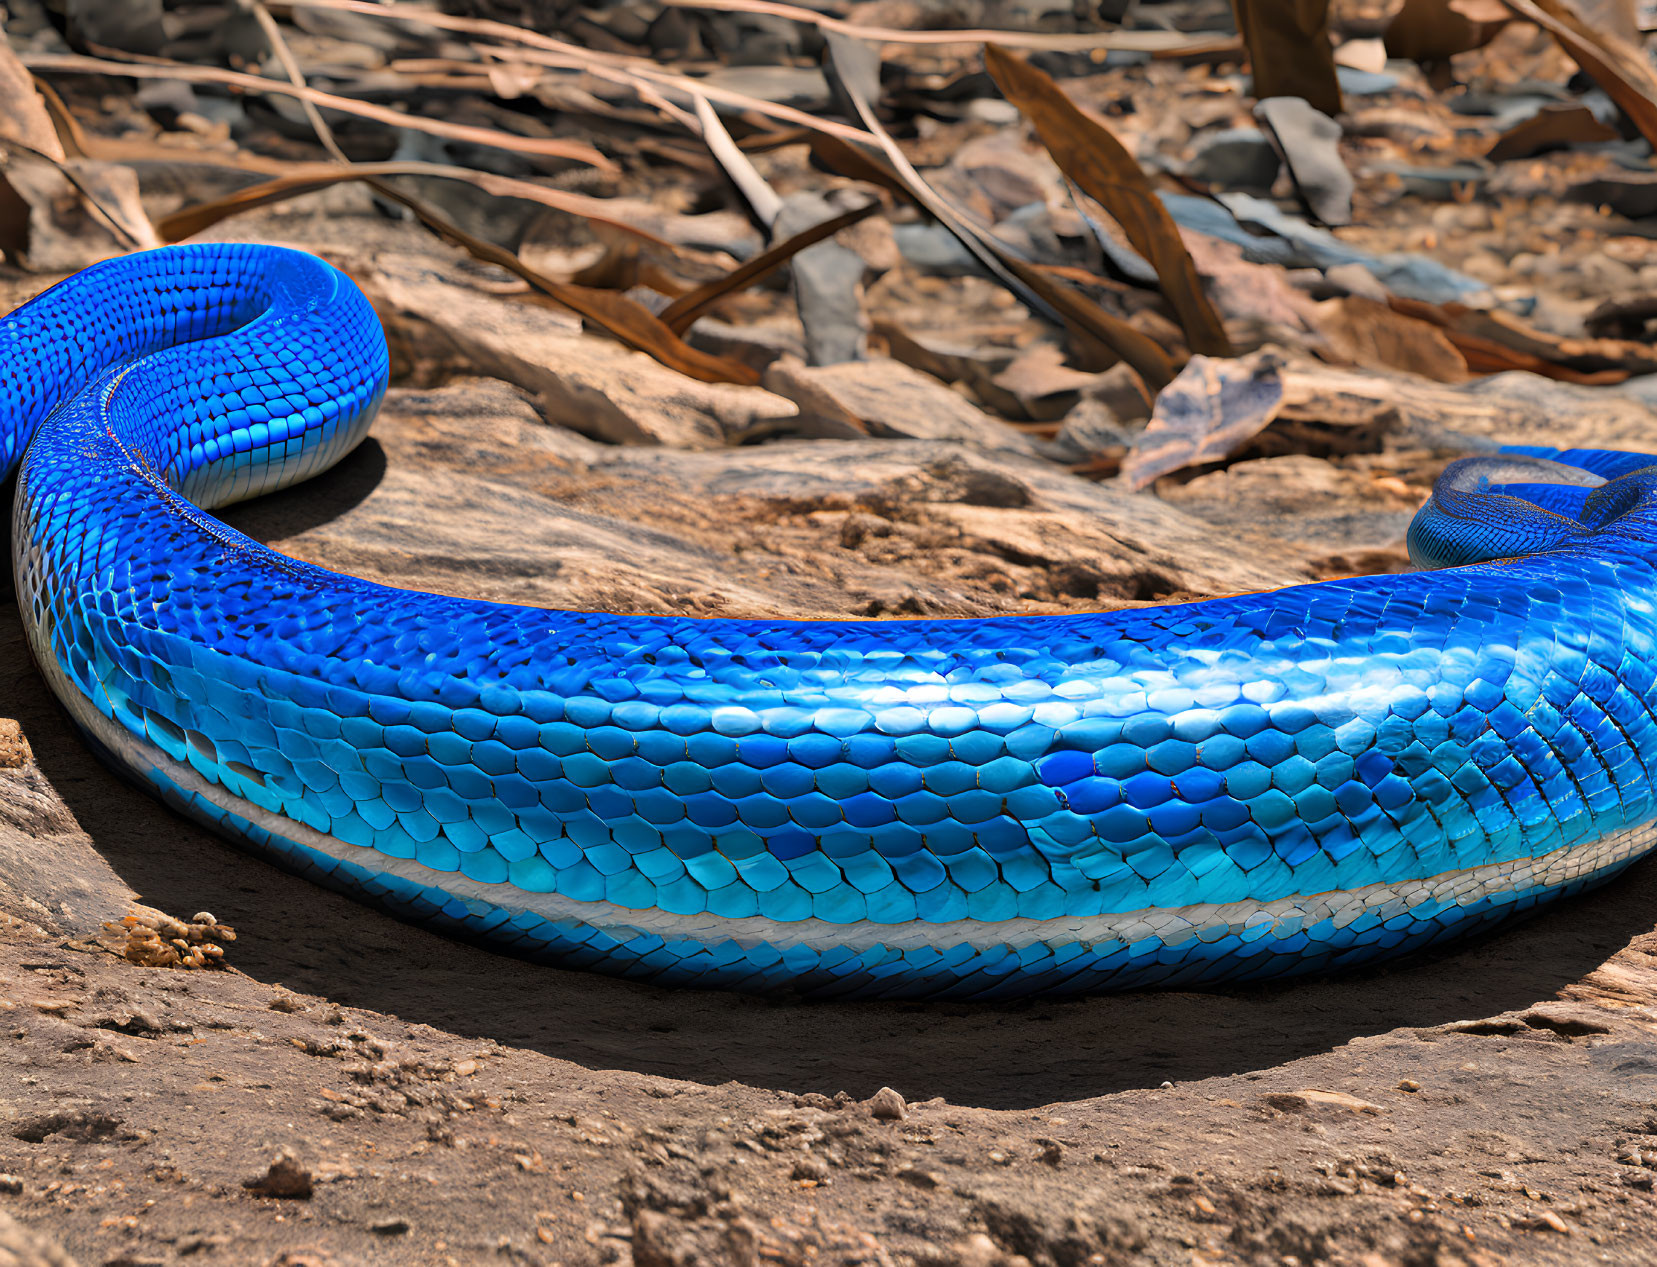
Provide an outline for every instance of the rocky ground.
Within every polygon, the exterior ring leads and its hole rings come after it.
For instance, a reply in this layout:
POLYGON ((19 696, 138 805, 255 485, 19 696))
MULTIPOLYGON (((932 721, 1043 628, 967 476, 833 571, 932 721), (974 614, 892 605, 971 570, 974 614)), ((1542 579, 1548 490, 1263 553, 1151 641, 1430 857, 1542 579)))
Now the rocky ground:
MULTIPOLYGON (((667 990, 521 964, 396 923, 245 856, 170 814, 102 769, 61 717, 28 662, 14 605, 0 608, 0 860, 4 999, 0 1211, 88 1263, 631 1263, 1247 1264, 1631 1263, 1657 1256, 1656 870, 1642 865, 1607 889, 1468 948, 1356 977, 1236 990, 1014 1005, 813 1005, 667 990), (220 971, 134 966, 116 924, 136 903, 183 918, 203 909, 236 929, 220 971)), ((1181 485, 1163 500, 1072 477, 1002 423, 974 438, 786 441, 716 450, 613 445, 549 423, 528 379, 454 377, 439 368, 444 338, 487 336, 463 320, 466 279, 452 255, 378 219, 295 211, 245 229, 371 261, 358 270, 410 365, 367 445, 314 484, 225 512, 233 524, 294 555, 404 584, 529 602, 725 614, 969 614, 1111 605, 1290 583, 1327 572, 1332 554, 1389 554, 1442 452, 1401 441, 1346 458, 1261 457, 1181 485)), ((522 350, 535 331, 489 335, 522 350)), ((709 407, 686 388, 686 414, 709 407)))
MULTIPOLYGON (((403 925, 236 852, 105 771, 66 722, 29 663, 15 601, 0 597, 0 1264, 562 1264, 997 1267, 1236 1264, 1258 1267, 1470 1267, 1657 1262, 1657 864, 1484 940, 1357 975, 1229 990, 993 1005, 826 1004, 663 989, 520 963, 403 925), (159 966, 175 936, 198 967, 159 966)), ((1445 461, 1498 442, 1646 447, 1657 431, 1647 319, 1657 278, 1648 151, 1536 28, 1517 24, 1431 75, 1396 59, 1350 88, 1339 156, 1357 177, 1349 257, 1314 239, 1224 47, 1154 62, 1070 53, 1047 61, 1168 190, 1254 191, 1242 245, 1183 223, 1180 234, 1236 356, 1191 357, 1175 311, 1143 276, 1107 268, 1081 200, 977 68, 978 49, 888 48, 888 117, 932 186, 1166 350, 1182 373, 1162 392, 1039 320, 1005 287, 958 265, 948 234, 894 203, 764 285, 733 293, 686 332, 729 381, 701 382, 624 346, 350 184, 211 224, 206 235, 288 243, 327 255, 366 289, 391 337, 395 383, 370 441, 324 477, 224 513, 233 526, 287 553, 398 585, 543 605, 732 616, 973 616, 1123 607, 1405 568, 1404 528, 1445 461), (1537 145, 1542 114, 1574 147, 1537 145)), ((466 146, 330 113, 351 159, 440 157, 582 197, 657 239, 644 249, 576 215, 432 180, 416 187, 451 220, 538 269, 650 309, 751 259, 767 242, 718 165, 600 75, 551 81, 500 52, 486 80, 464 39, 300 7, 283 13, 296 56, 342 93, 422 109, 417 81, 477 126, 466 146), (523 143, 597 139, 626 169, 602 174, 522 150, 523 143)), ((62 167, 145 234, 182 208, 321 155, 306 115, 178 79, 144 89, 77 72, 56 78, 89 135, 62 167)), ((632 5, 595 5, 574 24, 598 48, 636 39, 735 90, 829 112, 829 89, 793 19, 754 18, 742 38, 783 43, 712 58, 665 16, 629 36, 632 5)), ((2 175, 31 228, 0 215, 2 313, 79 264, 135 245, 10 149, 2 175)), ((814 166, 804 140, 750 109, 735 127, 761 180, 810 225, 876 187, 814 166)), ((172 54, 246 67, 264 53, 250 7, 167 9, 172 54)), ((42 67, 69 48, 33 0, 18 0, 5 19, 9 44, 42 67)), ((866 22, 923 25, 938 11, 879 1, 850 10, 866 22)), ((1224 5, 1157 5, 1179 31, 1224 21, 1224 5)), ((1039 5, 967 5, 957 19, 1040 22, 1039 5)), ((0 104, 26 83, 0 48, 0 104)))

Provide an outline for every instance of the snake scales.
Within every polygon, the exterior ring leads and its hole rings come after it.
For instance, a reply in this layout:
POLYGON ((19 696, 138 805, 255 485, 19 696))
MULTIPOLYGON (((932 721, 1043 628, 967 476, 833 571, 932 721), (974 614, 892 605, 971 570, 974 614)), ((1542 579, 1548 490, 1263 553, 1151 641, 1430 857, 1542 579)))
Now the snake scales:
POLYGON ((525 953, 650 979, 835 995, 991 995, 1207 982, 1341 967, 1454 935, 1608 878, 1657 843, 1652 763, 1657 762, 1657 456, 1538 450, 1453 464, 1410 531, 1413 554, 1432 570, 1108 614, 961 621, 769 622, 547 611, 394 590, 283 558, 218 522, 206 510, 302 480, 343 457, 364 435, 388 379, 387 349, 371 308, 344 275, 308 255, 258 245, 199 245, 143 253, 90 268, 0 322, 0 469, 19 464, 13 551, 19 601, 38 667, 87 738, 115 766, 177 809, 305 874, 403 915, 525 953))

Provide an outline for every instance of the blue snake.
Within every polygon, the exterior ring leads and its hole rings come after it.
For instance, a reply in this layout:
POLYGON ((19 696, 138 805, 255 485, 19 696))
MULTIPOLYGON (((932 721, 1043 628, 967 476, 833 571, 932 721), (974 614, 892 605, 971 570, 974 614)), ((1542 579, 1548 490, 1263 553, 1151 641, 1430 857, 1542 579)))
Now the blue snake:
POLYGON ((555 611, 415 593, 341 576, 272 552, 207 513, 321 472, 360 442, 388 384, 388 350, 373 310, 346 276, 311 255, 263 246, 214 243, 145 252, 95 266, 57 285, 0 322, 0 467, 17 475, 13 546, 19 604, 37 666, 90 744, 116 768, 180 811, 296 871, 403 916, 532 957, 660 981, 837 996, 973 997, 1204 983, 1342 968, 1458 935, 1609 878, 1657 843, 1657 456, 1523 449, 1453 463, 1410 530, 1418 570, 1137 610, 981 620, 775 622, 555 611))

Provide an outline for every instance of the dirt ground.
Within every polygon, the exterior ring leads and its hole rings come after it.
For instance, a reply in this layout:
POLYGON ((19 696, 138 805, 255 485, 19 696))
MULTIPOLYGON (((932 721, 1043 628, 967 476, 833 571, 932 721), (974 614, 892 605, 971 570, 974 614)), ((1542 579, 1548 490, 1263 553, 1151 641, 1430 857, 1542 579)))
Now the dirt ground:
MULTIPOLYGON (((0 580, 0 1267, 472 1265, 735 1267, 1480 1267, 1657 1261, 1657 860, 1529 921, 1422 958, 1332 980, 1018 1004, 827 1004, 667 989, 519 962, 397 922, 267 865, 175 816, 98 764, 29 664, 17 607, 0 580), (123 958, 130 912, 228 924, 222 970, 142 967, 123 958)), ((327 255, 367 290, 391 336, 395 383, 370 441, 317 481, 225 512, 231 524, 287 553, 397 585, 551 606, 738 616, 970 616, 1112 608, 1405 568, 1404 528, 1446 460, 1499 441, 1630 447, 1657 433, 1648 317, 1657 280, 1647 149, 1581 104, 1573 66, 1537 29, 1517 24, 1440 75, 1395 62, 1350 93, 1340 154, 1359 182, 1346 256, 1305 238, 1293 184, 1256 128, 1234 56, 1048 61, 1170 192, 1213 185, 1227 145, 1268 149, 1267 209, 1292 209, 1287 237, 1222 216, 1242 239, 1183 232, 1237 358, 1192 358, 1167 302, 1106 269, 1086 208, 971 59, 911 50, 887 62, 903 147, 937 189, 1185 364, 1173 400, 1211 376, 1210 436, 1146 443, 1155 397, 1121 365, 1085 364, 1003 286, 951 263, 952 238, 902 205, 841 232, 824 294, 850 306, 806 322, 784 274, 730 297, 686 334, 728 374, 709 384, 630 351, 351 186, 214 224, 213 234, 296 244, 327 255), (1592 143, 1516 145, 1524 98, 1592 143), (1258 417, 1229 415, 1228 374, 1279 393, 1258 417), (1112 477, 1161 443, 1175 463, 1139 492, 1112 477), (1394 313, 1380 276, 1427 288, 1394 313), (850 333, 855 357, 811 355, 850 333)), ((765 240, 699 139, 669 134, 611 81, 539 81, 528 62, 488 79, 444 31, 401 33, 319 17, 289 42, 342 93, 398 99, 398 75, 419 76, 465 117, 523 133, 448 149, 364 120, 334 120, 354 161, 430 155, 573 192, 663 240, 643 250, 562 211, 427 180, 422 198, 535 267, 652 310, 756 256, 765 240), (626 163, 608 176, 524 147, 598 138, 626 163), (539 83, 559 135, 538 123, 518 88, 539 83)), ((141 226, 322 153, 304 115, 221 92, 58 71, 57 82, 141 226)), ((28 272, 0 268, 0 313, 120 242, 41 183, 28 272)), ((878 187, 825 171, 803 138, 747 119, 753 168, 812 223, 878 187)), ((263 56, 239 5, 176 23, 174 52, 209 64, 263 56)), ((728 66, 730 84, 828 109, 828 86, 794 42, 791 65, 728 66)), ((40 5, 16 0, 5 36, 37 68, 67 50, 40 5)), ((862 5, 869 20, 918 22, 933 6, 862 5)), ((650 34, 666 57, 683 34, 665 19, 650 34)))

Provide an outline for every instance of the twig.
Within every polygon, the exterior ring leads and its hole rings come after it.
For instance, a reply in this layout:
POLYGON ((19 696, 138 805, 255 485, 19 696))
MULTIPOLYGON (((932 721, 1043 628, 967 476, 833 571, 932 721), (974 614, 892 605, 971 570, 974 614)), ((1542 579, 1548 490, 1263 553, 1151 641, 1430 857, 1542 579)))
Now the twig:
POLYGON ((1115 50, 1170 54, 1205 52, 1218 45, 1237 45, 1237 38, 1219 32, 1190 34, 1157 30, 1119 30, 1086 34, 1018 32, 984 29, 936 30, 909 30, 866 25, 845 21, 810 9, 769 0, 663 0, 673 7, 776 16, 873 42, 918 45, 972 44, 992 42, 1014 47, 1051 51, 1115 50))
POLYGON ((151 59, 141 62, 116 61, 80 55, 24 52, 19 58, 30 71, 51 73, 98 74, 140 79, 178 79, 201 83, 217 83, 257 93, 283 95, 397 127, 505 150, 585 163, 611 173, 619 170, 612 161, 588 144, 551 138, 527 138, 493 129, 444 122, 277 81, 215 67, 205 67, 162 59, 151 59))
MULTIPOLYGON (((250 7, 276 57, 282 65, 290 81, 297 89, 308 91, 309 85, 275 21, 261 0, 249 0, 250 7)), ((319 141, 338 163, 349 165, 350 160, 339 145, 332 131, 314 102, 301 95, 300 104, 319 141)))
POLYGON ((695 98, 696 115, 704 143, 768 231, 774 224, 782 209, 782 199, 767 183, 745 154, 739 149, 705 97, 699 94, 695 98))
MULTIPOLYGON (((238 211, 325 187, 344 179, 363 179, 379 176, 407 176, 465 181, 491 195, 531 201, 620 231, 669 254, 680 254, 680 247, 619 217, 608 205, 609 200, 550 188, 513 178, 447 165, 411 161, 357 162, 345 170, 335 163, 263 163, 257 170, 276 178, 195 207, 186 207, 164 218, 163 224, 173 226, 168 235, 174 240, 192 235, 229 212, 230 204, 238 211), (190 228, 193 218, 206 221, 190 228)), ((170 162, 203 166, 226 166, 218 160, 168 156, 170 162)), ((113 150, 109 156, 123 162, 113 150)))
MULTIPOLYGON (((1153 30, 1113 31, 1088 34, 1035 33, 976 29, 932 31, 913 31, 851 23, 801 7, 762 0, 664 0, 676 7, 778 16, 878 42, 931 45, 996 42, 1015 47, 1055 51, 1119 50, 1181 55, 1241 46, 1237 37, 1220 32, 1191 34, 1153 30)), ((283 0, 290 7, 326 8, 522 42, 534 47, 595 57, 601 55, 520 27, 496 21, 453 16, 401 3, 374 3, 367 0, 283 0)))
POLYGON ((723 277, 708 283, 678 298, 659 314, 660 320, 680 336, 709 308, 721 298, 753 284, 803 250, 868 217, 881 208, 881 202, 877 199, 823 222, 789 238, 747 261, 723 277))

